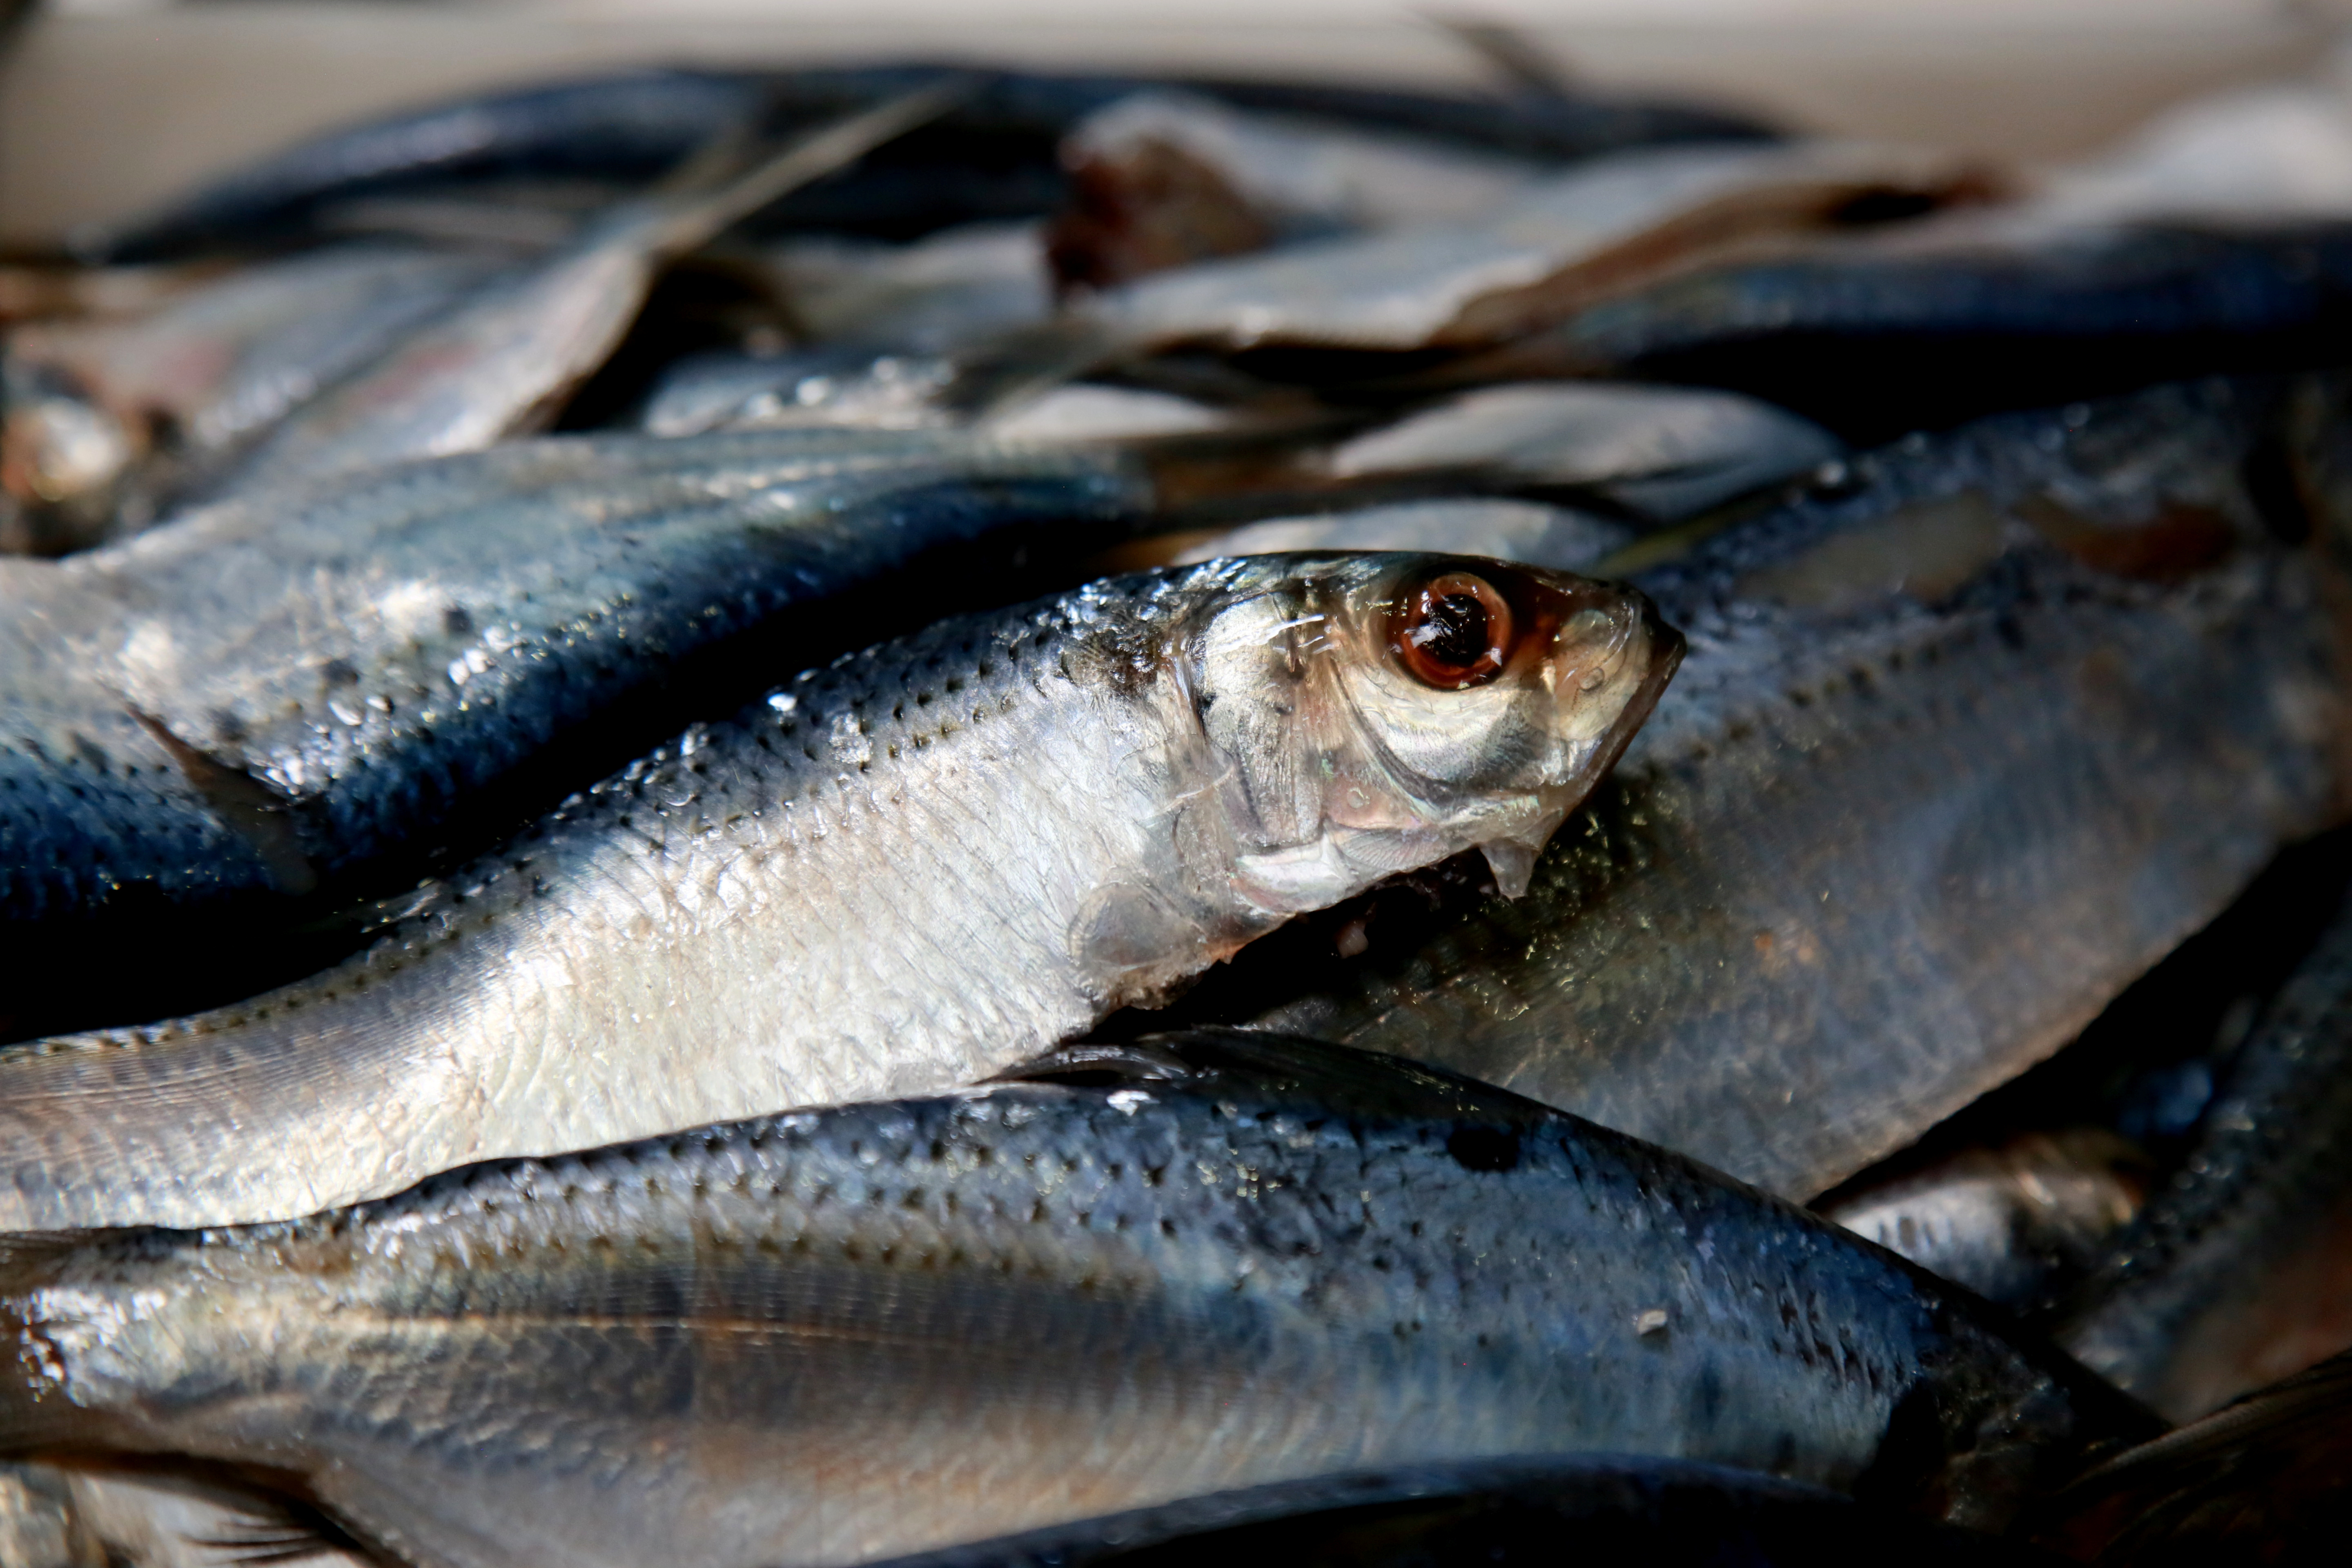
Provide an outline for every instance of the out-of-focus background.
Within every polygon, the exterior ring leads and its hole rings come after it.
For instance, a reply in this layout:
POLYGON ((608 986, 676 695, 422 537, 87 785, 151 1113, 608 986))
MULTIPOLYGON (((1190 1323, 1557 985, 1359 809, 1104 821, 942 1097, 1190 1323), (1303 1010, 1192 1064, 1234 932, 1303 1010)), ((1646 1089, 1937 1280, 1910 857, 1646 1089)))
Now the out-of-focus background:
POLYGON ((1476 82, 1486 68, 1430 16, 1497 21, 1521 32, 1595 88, 1670 88, 1823 131, 1918 140, 2030 158, 2074 155, 2115 137, 2167 101, 2242 80, 2336 68, 2336 38, 2352 8, 2345 0, 68 0, 35 7, 0 69, 0 247, 39 247, 78 223, 111 219, 326 125, 470 89, 619 62, 748 64, 915 58, 1423 82, 1476 82))

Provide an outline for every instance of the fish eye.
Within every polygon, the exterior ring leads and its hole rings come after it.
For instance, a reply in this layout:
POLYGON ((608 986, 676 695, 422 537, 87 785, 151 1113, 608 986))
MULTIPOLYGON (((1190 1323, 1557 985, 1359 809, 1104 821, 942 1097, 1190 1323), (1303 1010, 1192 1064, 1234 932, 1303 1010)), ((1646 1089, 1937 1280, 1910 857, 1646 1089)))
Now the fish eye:
POLYGON ((1393 613, 1391 640, 1404 668, 1420 681, 1438 689, 1456 690, 1490 681, 1502 670, 1514 639, 1514 616, 1506 599, 1491 584, 1467 572, 1447 572, 1409 589, 1393 613))

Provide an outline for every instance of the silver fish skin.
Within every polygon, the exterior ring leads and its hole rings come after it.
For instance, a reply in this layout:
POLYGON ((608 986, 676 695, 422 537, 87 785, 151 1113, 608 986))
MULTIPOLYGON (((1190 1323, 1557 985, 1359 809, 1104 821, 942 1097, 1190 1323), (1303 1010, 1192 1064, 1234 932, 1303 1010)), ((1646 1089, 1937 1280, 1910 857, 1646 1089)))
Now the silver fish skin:
POLYGON ((10 332, 4 351, 12 391, 0 423, 0 480, 19 510, 20 547, 55 554, 138 529, 164 512, 178 495, 203 485, 294 407, 389 352, 400 339, 514 265, 511 256, 376 244, 335 246, 292 258, 258 263, 177 295, 154 310, 125 318, 31 322, 10 332))
POLYGON ((1181 563, 1243 555, 1321 550, 1442 549, 1447 552, 1491 557, 1553 570, 1586 572, 1634 540, 1633 531, 1610 520, 1538 501, 1467 496, 1404 501, 1326 513, 1273 519, 1244 524, 1185 547, 1176 558, 1181 563))
POLYGON ((422 1568, 854 1563, 1218 1490, 1381 1466, 1567 1450, 1635 1452, 1753 1468, 1991 1526, 2100 1445, 2152 1433, 2156 1424, 2052 1352, 2007 1340, 1981 1306, 1867 1245, 1661 1150, 1477 1086, 1305 1043, 1248 1038, 1201 1072, 1202 1041, 1146 1042, 1152 1061, 1112 1088, 1011 1082, 941 1098, 827 1109, 558 1159, 475 1167, 384 1202, 281 1226, 27 1241, 10 1247, 0 1327, 17 1368, 0 1401, 0 1450, 142 1450, 289 1470, 352 1532, 422 1568))
POLYGON ((1594 804, 1554 840, 1524 900, 1387 896, 1262 950, 1185 999, 1186 1017, 1308 1033, 1437 1061, 1683 1151, 1789 1197, 1811 1198, 1910 1142, 1958 1108, 2061 1047, 2124 986, 2225 907, 2282 846, 2338 820, 2345 807, 2342 653, 2318 551, 2276 543, 2242 476, 2285 421, 2275 385, 2216 382, 1976 425, 1856 460, 1845 487, 1747 521, 1643 572, 1637 556, 1678 547, 1670 536, 1633 545, 1601 570, 1629 572, 1692 640, 1685 673, 1594 804))
POLYGON ((478 449, 551 419, 565 395, 608 356, 635 314, 661 263, 698 247, 748 212, 836 168, 950 108, 964 89, 952 81, 906 94, 826 127, 718 188, 673 191, 619 205, 540 263, 499 280, 369 369, 352 376, 283 421, 226 484, 236 489, 352 471, 408 458, 478 449))
POLYGON ((0 1223, 11 1228, 224 1224, 285 1217, 389 1192, 469 1160, 574 1149, 796 1105, 916 1091, 970 1080, 1170 988, 1292 917, 1475 847, 1511 886, 1646 716, 1679 657, 1679 640, 1634 593, 1457 557, 1260 557, 1110 580, 1043 605, 952 621, 804 674, 728 722, 699 726, 583 794, 498 851, 415 894, 368 951, 338 968, 247 1003, 167 1024, 50 1039, 0 1060, 0 1223), (1491 601, 1494 647, 1458 690, 1430 685, 1405 650, 1491 601))
POLYGON ((1843 454, 1843 444, 1822 427, 1758 400, 1718 391, 1601 383, 1503 384, 1466 393, 1341 444, 1324 461, 1334 478, 1353 479, 1427 470, 1464 470, 1525 484, 1587 489, 1654 521, 1676 521, 1751 491, 1809 475, 1843 454))
POLYGON ((2023 1312, 2042 1307, 2095 1269, 2119 1232, 2139 1213, 2147 1184, 2147 1156, 2104 1129, 2085 1127, 2023 1134, 1998 1146, 1969 1148, 1926 1167, 1874 1182, 1868 1175, 1813 1208, 1824 1217, 2001 1305, 2023 1312))
POLYGON ((2347 1144, 2352 1144, 2352 908, 2347 908, 2290 979, 2235 1057, 2189 1155, 2132 1227, 2114 1239, 2102 1266, 2055 1313, 2055 1334, 2093 1368, 2175 1420, 2189 1421, 2352 1346, 2352 1175, 2347 1175, 2347 1144))
POLYGON ((950 433, 776 431, 670 441, 619 437, 542 439, 215 504, 121 544, 60 562, 0 561, 0 917, 21 970, 9 988, 19 1033, 141 1020, 247 994, 299 970, 244 981, 279 933, 319 904, 375 898, 493 845, 570 792, 700 718, 727 714, 787 671, 919 625, 984 595, 1007 603, 1078 575, 1074 562, 1126 534, 1150 500, 1141 472, 1118 454, 1023 450, 950 433), (145 952, 136 976, 97 977, 122 950, 145 952))
POLYGON ((1830 142, 1767 148, 1712 146, 1647 148, 1607 155, 1542 181, 1479 220, 1417 225, 1370 235, 1307 242, 1167 271, 1097 295, 1072 313, 1109 339, 1134 346, 1202 342, 1233 350, 1275 342, 1383 352, 1486 346, 1552 323, 1594 300, 1692 264, 1752 236, 1812 228, 1855 197, 1893 189, 1932 195, 1959 179, 1950 161, 1910 151, 1830 142))

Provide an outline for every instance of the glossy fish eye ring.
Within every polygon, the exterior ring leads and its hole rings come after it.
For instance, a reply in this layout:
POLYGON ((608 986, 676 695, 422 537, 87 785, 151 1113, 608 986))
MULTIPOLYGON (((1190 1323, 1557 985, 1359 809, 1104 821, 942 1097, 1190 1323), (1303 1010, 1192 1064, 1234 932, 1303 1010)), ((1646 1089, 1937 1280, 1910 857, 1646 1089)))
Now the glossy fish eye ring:
POLYGON ((1494 679, 1508 659, 1515 633, 1515 617, 1507 602, 1491 584, 1473 574, 1456 571, 1442 574, 1408 591, 1394 614, 1391 637, 1397 655, 1408 672, 1430 687, 1449 690, 1462 689, 1494 679))

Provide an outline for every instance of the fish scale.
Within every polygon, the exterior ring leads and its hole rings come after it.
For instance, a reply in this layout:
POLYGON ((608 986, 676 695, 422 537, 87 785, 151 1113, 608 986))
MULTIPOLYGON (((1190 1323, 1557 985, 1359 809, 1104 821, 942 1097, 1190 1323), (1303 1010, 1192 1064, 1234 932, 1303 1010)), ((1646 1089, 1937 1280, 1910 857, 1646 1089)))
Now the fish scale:
MULTIPOLYGON (((2059 1456, 2147 1425, 2050 1354, 2003 1343, 1981 1309, 1879 1250, 1654 1148, 1496 1092, 1307 1044, 1255 1039, 1235 1047, 1254 1067, 1108 1090, 1034 1083, 788 1115, 583 1154, 459 1172, 384 1202, 293 1224, 196 1234, 144 1232, 30 1249, 1 1299, 31 1381, 0 1416, 0 1444, 67 1440, 290 1466, 340 1517, 425 1564, 844 1563, 1229 1488, 1381 1465, 1576 1448, 1708 1459, 1842 1487, 1867 1479, 1898 1405, 1946 1389, 1951 1433, 1879 1468, 1891 1498, 1948 1465, 2018 1480, 2059 1456), (1323 1079, 1257 1076, 1294 1053, 1323 1079), (1334 1064, 1380 1092, 1332 1093, 1334 1064)), ((1998 1513, 2014 1501, 1996 1482, 1962 1506, 1998 1513)))
POLYGON ((1621 747, 1670 673, 1679 642, 1623 592, 1555 574, 1510 576, 1529 623, 1507 673, 1462 693, 1427 689, 1397 668, 1388 617, 1399 586, 1447 557, 1259 558, 1109 580, 1032 607, 951 620, 806 673, 728 721, 698 726, 568 802, 499 850, 397 902, 368 951, 303 983, 173 1023, 42 1041, 0 1062, 0 1214, 16 1227, 142 1222, 192 1226, 306 1214, 486 1156, 553 1152, 799 1104, 915 1091, 970 1080, 1172 986, 1289 918, 1408 866, 1476 846, 1527 855, 1621 747), (1309 775, 1338 795, 1303 800, 1290 782, 1309 775))
POLYGON ((2126 984, 2226 905, 2282 845, 2340 819, 2345 786, 2334 735, 2343 654, 2316 552, 2283 547, 2254 505, 2247 478, 2286 417, 2277 383, 2215 383, 2155 389, 2113 403, 2002 417, 1862 458, 1841 489, 1796 500, 1633 574, 1692 642, 1686 670, 1587 811, 1554 838, 1524 900, 1380 896, 1352 952, 1322 925, 1279 938, 1184 999, 1187 1017, 1265 1024, 1444 1063, 1658 1141, 1793 1198, 1826 1190, 2063 1044, 2126 984), (2222 558, 2134 576, 2093 566, 2101 542, 2166 525, 2204 529, 2222 558))

